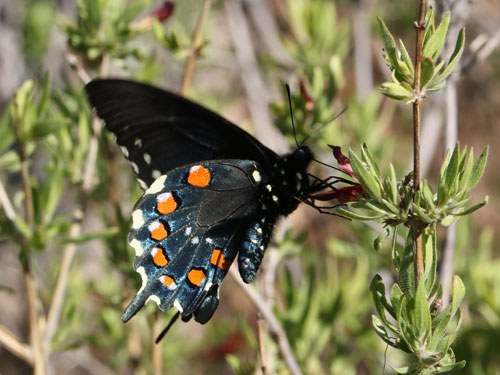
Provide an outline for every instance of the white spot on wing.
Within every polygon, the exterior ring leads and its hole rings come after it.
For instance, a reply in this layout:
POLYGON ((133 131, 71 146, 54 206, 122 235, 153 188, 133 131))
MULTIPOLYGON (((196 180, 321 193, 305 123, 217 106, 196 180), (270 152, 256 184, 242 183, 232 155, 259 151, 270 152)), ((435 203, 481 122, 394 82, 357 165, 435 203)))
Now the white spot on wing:
POLYGON ((170 192, 166 192, 166 193, 159 194, 157 197, 157 202, 163 202, 167 200, 171 197, 171 193, 170 192))
MULTIPOLYGON (((172 282, 167 288, 172 291, 176 289, 177 288, 177 284, 174 282, 172 282)), ((165 277, 166 276, 161 276, 159 279, 161 283, 165 285, 164 283, 165 277)))
POLYGON ((207 282, 204 288, 204 291, 207 291, 212 287, 213 283, 211 282, 207 282))
POLYGON ((163 176, 158 177, 153 183, 146 191, 145 194, 155 194, 161 191, 164 187, 164 183, 166 179, 166 175, 161 175, 163 176))
POLYGON ((192 166, 190 169, 190 173, 193 173, 199 170, 202 167, 199 165, 195 165, 197 166, 192 166))
POLYGON ((149 303, 151 301, 155 302, 158 306, 162 303, 161 302, 160 298, 156 295, 150 295, 146 301, 145 304, 149 303))
POLYGON ((145 268, 141 266, 142 267, 138 267, 136 271, 140 274, 142 280, 142 284, 137 294, 139 294, 145 289, 147 282, 148 279, 145 270, 145 268))
POLYGON ((143 224, 144 226, 144 221, 143 214, 142 210, 138 209, 134 211, 133 211, 132 215, 133 221, 132 228, 135 229, 139 229, 143 224))
POLYGON ((149 231, 152 232, 160 226, 162 224, 157 220, 153 222, 148 226, 149 231))
POLYGON ((148 186, 146 182, 145 182, 141 179, 137 179, 138 182, 142 189, 144 190, 148 189, 148 186))
POLYGON ((152 172, 152 176, 155 180, 156 179, 161 176, 161 172, 158 170, 154 169, 152 172))
POLYGON ((210 244, 214 244, 212 243, 214 242, 212 238, 206 238, 206 243, 210 244))
POLYGON ((183 309, 181 305, 179 300, 177 298, 174 302, 173 306, 181 313, 183 312, 183 309))
POLYGON ((149 165, 151 164, 151 157, 148 153, 144 153, 143 157, 145 162, 149 165))
POLYGON ((258 227, 257 230, 258 233, 262 233, 262 228, 258 227))
POLYGON ((273 201, 278 202, 279 199, 278 198, 276 195, 272 195, 272 197, 273 201))
POLYGON ((135 162, 131 162, 132 170, 133 168, 134 173, 138 174, 139 173, 139 169, 136 163, 135 162))
POLYGON ((272 190, 272 186, 268 184, 267 186, 266 184, 266 188, 270 193, 272 190))
POLYGON ((252 173, 252 176, 255 182, 260 182, 261 180, 261 176, 258 170, 254 170, 252 173))
POLYGON ((199 243, 199 239, 198 237, 194 237, 191 241, 192 244, 195 245, 199 243))
POLYGON ((144 250, 141 244, 137 239, 134 239, 129 242, 130 246, 134 248, 136 255, 137 256, 141 256, 144 252, 144 250))
POLYGON ((141 146, 142 148, 142 140, 138 138, 136 138, 134 142, 134 145, 140 148, 141 146))
POLYGON ((184 233, 187 237, 188 236, 191 234, 192 230, 192 229, 191 227, 187 227, 184 233))
POLYGON ((129 157, 129 153, 128 149, 124 146, 120 146, 120 148, 125 157, 127 158, 129 157))

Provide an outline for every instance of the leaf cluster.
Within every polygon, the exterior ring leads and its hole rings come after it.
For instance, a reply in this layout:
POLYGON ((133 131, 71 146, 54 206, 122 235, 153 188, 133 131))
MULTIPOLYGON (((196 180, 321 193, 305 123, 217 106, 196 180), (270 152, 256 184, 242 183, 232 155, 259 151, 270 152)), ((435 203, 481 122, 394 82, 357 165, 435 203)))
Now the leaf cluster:
POLYGON ((427 92, 437 91, 445 86, 447 78, 456 66, 463 52, 465 39, 465 33, 464 28, 460 31, 456 41, 454 50, 446 63, 441 57, 447 34, 450 19, 450 15, 448 12, 436 29, 433 9, 429 7, 425 17, 425 24, 426 28, 424 32, 420 81, 420 87, 415 87, 415 67, 403 42, 399 39, 399 47, 397 46, 394 38, 382 19, 378 17, 378 25, 385 52, 385 58, 392 72, 392 82, 386 82, 381 85, 383 94, 393 99, 410 103, 415 101, 419 97, 424 97, 427 92))

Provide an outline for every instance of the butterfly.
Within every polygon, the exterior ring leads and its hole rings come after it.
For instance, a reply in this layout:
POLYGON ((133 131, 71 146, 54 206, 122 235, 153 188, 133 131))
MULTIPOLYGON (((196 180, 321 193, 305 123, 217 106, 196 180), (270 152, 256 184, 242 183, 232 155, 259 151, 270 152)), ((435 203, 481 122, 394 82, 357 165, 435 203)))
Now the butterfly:
POLYGON ((128 239, 136 254, 134 269, 142 276, 142 286, 121 317, 124 322, 129 321, 148 301, 154 301, 163 312, 175 307, 185 322, 192 317, 199 323, 205 323, 212 317, 219 303, 219 289, 232 263, 237 260, 240 275, 247 284, 256 276, 274 227, 279 218, 289 215, 302 201, 314 206, 308 195, 323 188, 325 184, 320 179, 310 182, 307 169, 314 157, 307 146, 300 146, 293 152, 280 157, 248 133, 217 114, 176 94, 148 85, 126 80, 106 79, 92 81, 86 85, 87 96, 99 117, 104 120, 106 129, 112 133, 124 155, 130 162, 144 193, 135 206, 132 214, 133 222, 128 239))

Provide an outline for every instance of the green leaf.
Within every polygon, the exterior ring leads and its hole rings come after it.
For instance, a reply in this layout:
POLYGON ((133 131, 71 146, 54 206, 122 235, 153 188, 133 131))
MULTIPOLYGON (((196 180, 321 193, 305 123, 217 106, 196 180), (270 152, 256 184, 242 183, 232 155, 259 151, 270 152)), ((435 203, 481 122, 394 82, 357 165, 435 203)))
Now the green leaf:
POLYGON ((349 211, 341 207, 337 207, 336 210, 339 214, 353 220, 368 221, 379 219, 385 216, 384 214, 371 216, 366 216, 355 213, 351 211, 349 211))
POLYGON ((69 122, 64 120, 55 120, 51 120, 39 121, 35 122, 35 123, 31 130, 30 135, 30 139, 44 138, 49 135, 57 132, 65 127, 69 126, 69 122))
POLYGON ((435 85, 426 87, 426 91, 429 92, 433 92, 438 91, 443 88, 446 84, 446 80, 444 80, 439 83, 435 85))
POLYGON ((372 325, 376 333, 384 342, 393 347, 397 347, 394 340, 391 340, 391 339, 386 329, 380 320, 374 315, 372 315, 372 325))
POLYGON ((349 158, 354 174, 360 182, 362 186, 364 191, 368 193, 372 197, 381 198, 381 191, 380 186, 378 182, 372 175, 363 165, 361 161, 357 155, 349 148, 349 158))
POLYGON ((428 210, 434 210, 435 207, 434 202, 434 197, 432 192, 426 180, 421 181, 421 188, 420 190, 423 196, 426 205, 428 210))
POLYGON ((11 172, 16 172, 20 170, 20 165, 19 156, 18 156, 16 151, 12 150, 11 150, 0 156, 0 171, 11 172))
POLYGON ((447 191, 447 196, 453 196, 455 189, 455 184, 459 176, 459 159, 460 153, 458 144, 454 149, 449 163, 446 171, 445 178, 445 187, 447 191))
POLYGON ((51 80, 50 73, 47 73, 44 80, 42 94, 40 101, 37 108, 36 117, 38 120, 43 115, 47 107, 47 105, 50 99, 51 87, 51 80))
POLYGON ((413 210, 416 214, 424 223, 428 224, 432 224, 434 221, 431 217, 426 214, 425 211, 414 202, 411 202, 411 205, 413 210))
POLYGON ((426 28, 425 28, 423 40, 423 41, 424 46, 431 37, 435 31, 434 15, 433 8, 429 7, 426 12, 425 19, 426 28))
POLYGON ((438 367, 439 373, 447 373, 456 371, 460 370, 464 368, 466 364, 466 361, 464 360, 453 364, 447 365, 438 367))
POLYGON ((414 275, 413 258, 413 244, 412 240, 411 233, 409 232, 406 239, 402 257, 401 264, 398 276, 399 283, 403 293, 410 293, 414 295, 416 291, 414 275))
POLYGON ((450 213, 450 215, 457 216, 464 216, 469 215, 477 210, 481 208, 487 204, 489 200, 489 198, 490 197, 486 196, 483 202, 477 204, 472 206, 465 210, 460 212, 454 212, 450 213))
POLYGON ((434 86, 444 80, 450 75, 460 59, 463 52, 465 39, 465 32, 463 28, 459 33, 455 47, 455 48, 451 56, 447 66, 442 73, 431 81, 430 86, 434 86))
MULTIPOLYGON (((400 288, 398 284, 393 284, 390 294, 391 303, 393 307, 394 312, 396 312, 399 310, 401 302, 403 295, 403 293, 400 288)), ((397 317, 397 314, 393 315, 391 314, 394 319, 398 318, 397 317)))
POLYGON ((410 72, 412 80, 413 80, 414 74, 414 69, 412 61, 406 49, 402 40, 399 40, 400 49, 402 58, 404 62, 408 68, 410 72))
POLYGON ((64 182, 64 170, 61 165, 61 167, 55 167, 53 171, 49 175, 43 186, 43 192, 45 196, 45 204, 42 208, 43 219, 44 223, 48 223, 52 220, 55 210, 58 205, 63 192, 64 182))
POLYGON ((431 332, 431 318, 429 308, 427 301, 427 294, 425 289, 425 283, 420 282, 417 288, 417 292, 415 296, 414 303, 414 312, 413 312, 415 327, 418 332, 418 337, 420 344, 424 345, 430 336, 431 332))
MULTIPOLYGON (((398 234, 398 228, 396 225, 394 228, 393 235, 391 251, 392 262, 393 262, 396 272, 398 272, 399 274, 401 263, 401 257, 398 246, 397 242, 398 234)), ((396 306, 394 310, 397 310, 396 306)))
POLYGON ((480 180, 484 172, 489 152, 489 146, 487 146, 483 151, 478 159, 474 165, 469 181, 467 185, 467 190, 470 190, 477 185, 477 184, 480 180))
POLYGON ((463 282, 459 276, 457 275, 456 274, 453 278, 453 286, 450 305, 451 307, 451 317, 455 316, 456 313, 465 296, 465 286, 463 282))
POLYGON ((390 232, 389 228, 385 228, 376 238, 374 241, 374 247, 375 251, 378 251, 380 249, 382 241, 387 237, 389 236, 390 232))
POLYGON ((474 159, 474 155, 473 148, 471 148, 467 159, 467 163, 461 173, 459 179, 458 193, 461 195, 465 194, 468 187, 469 182, 471 174, 473 169, 474 159))
POLYGON ((387 193, 390 193, 392 203, 397 206, 398 204, 398 191, 396 175, 394 167, 392 163, 391 162, 389 166, 390 170, 390 192, 387 193))
POLYGON ((437 243, 436 232, 434 228, 426 228, 422 234, 422 246, 424 258, 424 274, 422 278, 423 282, 425 282, 426 294, 429 296, 434 295, 438 288, 438 283, 436 283, 437 265, 437 243))
POLYGON ((429 57, 434 60, 437 60, 440 55, 443 48, 445 42, 449 24, 450 20, 450 14, 448 11, 447 13, 436 30, 426 41, 423 46, 423 53, 422 51, 424 57, 429 57))
POLYGON ((381 89, 384 90, 383 94, 393 99, 398 100, 411 100, 413 97, 413 91, 408 91, 405 87, 398 83, 388 82, 386 82, 381 84, 381 89))
POLYGON ((372 156, 367 147, 366 143, 362 144, 361 152, 361 156, 363 160, 367 165, 369 167, 369 171, 373 173, 371 174, 380 181, 380 172, 376 162, 375 161, 372 156))
POLYGON ((396 69, 398 68, 398 64, 396 52, 396 47, 394 39, 381 17, 377 17, 377 20, 381 37, 388 59, 393 67, 396 69))
POLYGON ((128 24, 140 15, 143 10, 151 3, 151 0, 136 0, 136 1, 129 3, 120 16, 118 20, 118 22, 122 22, 126 24, 128 24))
POLYGON ((81 243, 96 239, 102 239, 114 236, 119 233, 119 228, 117 227, 112 227, 99 231, 89 233, 74 237, 66 238, 61 241, 64 243, 81 243))
POLYGON ((390 315, 395 316, 396 312, 387 300, 385 296, 385 286, 383 281, 380 275, 376 274, 372 279, 370 286, 370 294, 376 310, 378 315, 385 325, 393 331, 396 332, 397 328, 387 320, 385 313, 386 309, 390 315))
POLYGON ((431 79, 434 75, 434 63, 432 59, 427 57, 422 58, 421 67, 421 76, 420 87, 422 90, 431 79))

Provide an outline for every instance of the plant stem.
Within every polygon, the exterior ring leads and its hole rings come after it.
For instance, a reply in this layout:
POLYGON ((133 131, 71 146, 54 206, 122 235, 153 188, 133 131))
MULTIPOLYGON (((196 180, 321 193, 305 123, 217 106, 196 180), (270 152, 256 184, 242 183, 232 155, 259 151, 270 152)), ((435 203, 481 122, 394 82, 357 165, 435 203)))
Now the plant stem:
POLYGON ((32 365, 34 364, 33 353, 31 347, 23 343, 11 332, 7 328, 0 324, 0 344, 6 349, 19 358, 32 365))
POLYGON ((44 347, 43 342, 43 338, 40 325, 40 318, 37 306, 38 303, 36 291, 36 283, 30 268, 29 261, 26 257, 22 263, 24 279, 25 281, 28 304, 30 327, 30 337, 34 362, 34 375, 44 375, 47 371, 47 352, 44 347))
POLYGON ((194 66, 199 56, 200 51, 203 26, 208 15, 211 3, 211 0, 204 0, 203 6, 197 23, 192 42, 183 77, 181 88, 181 93, 185 96, 190 85, 192 77, 194 70, 194 66))
POLYGON ((265 320, 270 333, 275 336, 279 348, 285 362, 292 375, 301 375, 302 372, 295 357, 285 332, 268 304, 261 295, 257 292, 249 285, 243 282, 236 267, 231 267, 229 273, 235 282, 243 288, 244 291, 260 312, 265 320))
MULTIPOLYGON (((95 115, 92 122, 92 130, 93 130, 85 163, 83 176, 81 200, 77 205, 73 212, 73 222, 69 234, 70 238, 79 236, 82 228, 82 221, 85 215, 87 199, 93 187, 93 180, 99 145, 98 140, 101 132, 100 121, 95 115)), ((50 343, 55 333, 58 325, 66 291, 73 258, 76 252, 76 244, 72 243, 65 246, 60 270, 50 307, 47 322, 45 338, 45 349, 49 353, 50 343)), ((77 73, 84 83, 88 83, 87 79, 91 76, 84 69, 82 65, 70 59, 68 61, 73 68, 77 69, 77 73)), ((107 77, 110 66, 109 56, 105 55, 101 63, 99 71, 100 77, 107 77)))
MULTIPOLYGON (((415 22, 416 36, 415 63, 415 75, 414 86, 415 100, 413 104, 413 150, 414 154, 413 187, 415 192, 419 189, 420 179, 420 140, 421 118, 421 109, 422 95, 420 85, 421 67, 423 43, 423 39, 425 28, 425 0, 420 0, 419 19, 415 22)), ((413 246, 413 253, 415 280, 415 284, 418 285, 421 276, 423 272, 423 256, 421 232, 420 228, 412 228, 413 246)))
POLYGON ((162 331, 162 327, 160 319, 158 309, 155 313, 153 325, 152 330, 152 348, 153 374, 156 375, 162 375, 163 371, 162 351, 161 350, 162 346, 155 343, 155 341, 158 336, 162 331))

